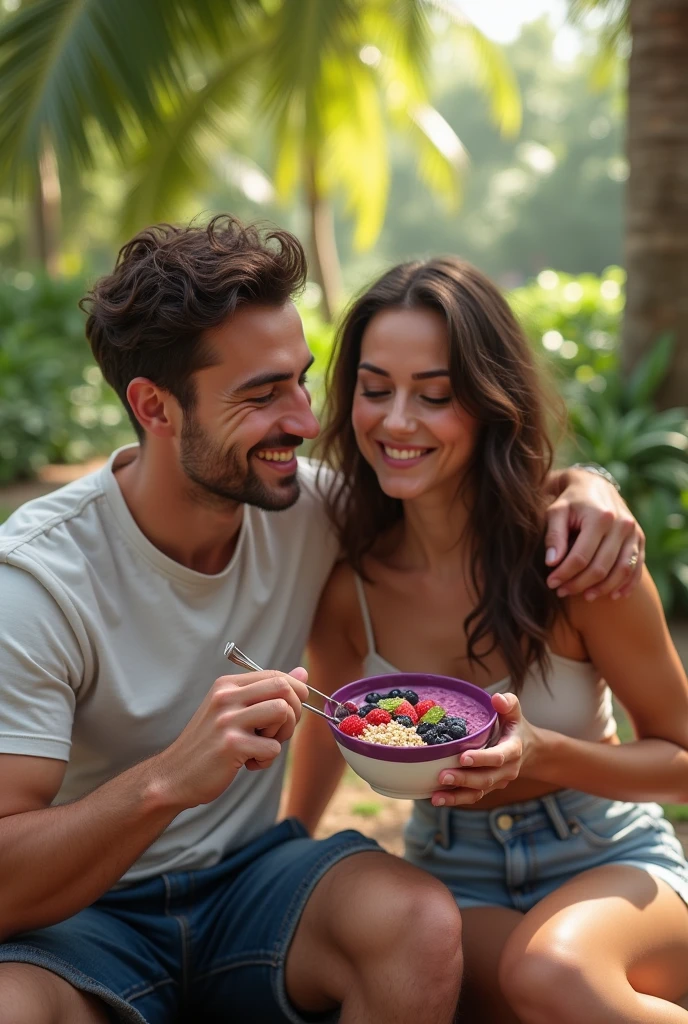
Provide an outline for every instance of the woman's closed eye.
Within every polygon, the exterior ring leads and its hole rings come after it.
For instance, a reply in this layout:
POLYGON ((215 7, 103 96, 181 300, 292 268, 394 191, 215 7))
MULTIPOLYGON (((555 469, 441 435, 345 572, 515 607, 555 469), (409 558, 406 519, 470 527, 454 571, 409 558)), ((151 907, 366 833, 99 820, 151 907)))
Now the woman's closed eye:
MULTIPOLYGON (((444 405, 449 404, 451 400, 451 396, 444 396, 438 397, 426 395, 417 396, 423 401, 433 405, 444 405)), ((379 390, 365 389, 361 391, 361 396, 370 399, 378 399, 387 397, 392 393, 388 390, 379 390)))

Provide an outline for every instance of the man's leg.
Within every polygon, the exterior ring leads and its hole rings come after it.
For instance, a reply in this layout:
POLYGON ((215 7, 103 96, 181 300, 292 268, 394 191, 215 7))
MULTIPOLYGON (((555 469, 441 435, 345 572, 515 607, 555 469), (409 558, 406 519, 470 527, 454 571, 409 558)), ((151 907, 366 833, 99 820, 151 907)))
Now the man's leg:
POLYGON ((103 1003, 95 997, 78 991, 67 982, 51 972, 37 966, 19 963, 0 963, 0 1024, 106 1024, 110 1019, 103 1003))
POLYGON ((449 1024, 454 1018, 461 983, 462 963, 460 916, 453 897, 441 882, 392 855, 362 852, 338 862, 319 881, 307 903, 288 953, 286 965, 286 988, 293 1005, 306 1012, 325 1011, 341 1003, 341 1024, 449 1024))

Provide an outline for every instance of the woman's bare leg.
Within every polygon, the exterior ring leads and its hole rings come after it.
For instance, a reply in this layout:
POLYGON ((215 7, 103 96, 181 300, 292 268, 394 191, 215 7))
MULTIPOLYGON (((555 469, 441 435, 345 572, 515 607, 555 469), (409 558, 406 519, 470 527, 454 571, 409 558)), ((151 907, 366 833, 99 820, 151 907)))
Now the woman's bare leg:
POLYGON ((541 901, 523 919, 506 942, 499 969, 501 989, 521 1024, 648 1024, 688 1024, 688 1012, 673 1003, 688 990, 688 907, 666 883, 657 880, 643 870, 623 865, 611 865, 584 872, 541 901))

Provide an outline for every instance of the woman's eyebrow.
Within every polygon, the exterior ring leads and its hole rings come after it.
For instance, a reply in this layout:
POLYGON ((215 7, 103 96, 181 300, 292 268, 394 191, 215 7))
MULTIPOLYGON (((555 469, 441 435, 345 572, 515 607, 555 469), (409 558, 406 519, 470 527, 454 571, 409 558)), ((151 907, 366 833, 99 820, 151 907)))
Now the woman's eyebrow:
MULTIPOLYGON (((417 380, 421 380, 439 377, 449 377, 449 371, 446 369, 439 369, 424 371, 412 374, 412 379, 417 380)), ((389 378, 390 374, 386 371, 368 362, 360 362, 358 370, 365 370, 389 378)))

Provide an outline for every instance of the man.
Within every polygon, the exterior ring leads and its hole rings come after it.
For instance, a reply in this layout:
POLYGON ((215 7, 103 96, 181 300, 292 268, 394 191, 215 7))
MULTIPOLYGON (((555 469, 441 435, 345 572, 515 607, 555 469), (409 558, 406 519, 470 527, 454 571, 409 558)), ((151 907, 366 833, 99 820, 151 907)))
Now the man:
MULTIPOLYGON (((206 228, 152 227, 123 247, 113 274, 100 280, 87 300, 87 336, 103 373, 125 404, 142 444, 117 451, 104 469, 20 509, 0 530, 0 938, 0 1024, 97 1024, 111 1019, 159 1024, 177 1019, 256 1022, 324 1020, 340 1011, 342 1022, 450 1022, 461 978, 460 923, 453 900, 443 887, 352 831, 315 843, 294 820, 276 825, 285 751, 308 693, 303 668, 286 673, 301 657, 319 594, 338 553, 307 463, 297 471, 296 448, 318 432, 305 381, 311 358, 291 296, 304 284, 306 260, 295 237, 277 230, 267 237, 221 217, 206 228), (222 646, 233 638, 257 663, 281 669, 228 676, 222 646)), ((548 538, 558 564, 565 553, 569 520, 581 536, 556 573, 569 587, 630 585, 622 553, 643 538, 611 486, 581 471, 555 504, 548 538)))

